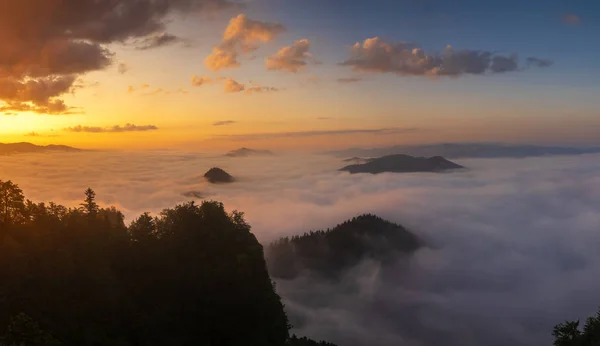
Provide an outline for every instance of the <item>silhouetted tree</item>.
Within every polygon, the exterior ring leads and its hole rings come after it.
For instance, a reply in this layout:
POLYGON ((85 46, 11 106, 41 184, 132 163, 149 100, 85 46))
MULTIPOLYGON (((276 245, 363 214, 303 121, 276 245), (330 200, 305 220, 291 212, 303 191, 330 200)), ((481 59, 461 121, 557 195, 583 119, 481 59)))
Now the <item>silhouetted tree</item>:
POLYGON ((15 184, 2 184, 4 192, 3 217, 8 214, 12 224, 2 228, 5 241, 0 241, 0 335, 4 335, 0 346, 52 346, 56 344, 50 333, 65 346, 180 346, 201 345, 224 346, 289 346, 289 324, 280 298, 268 273, 262 247, 252 233, 241 212, 227 213, 221 202, 186 203, 163 211, 155 219, 146 212, 126 227, 123 221, 123 214, 114 208, 99 208, 95 201, 95 193, 89 188, 81 209, 72 209, 52 203, 25 202, 21 191, 15 184))
POLYGON ((18 186, 11 181, 4 182, 0 180, 0 222, 2 222, 6 225, 20 223, 25 220, 25 205, 23 192, 18 186))
POLYGON ((148 240, 156 238, 156 225, 155 218, 151 217, 149 213, 144 213, 131 223, 129 227, 129 232, 132 240, 140 242, 148 241, 148 240))
POLYGON ((290 346, 337 346, 334 344, 323 341, 318 342, 307 338, 305 337, 300 338, 295 335, 294 335, 288 340, 287 345, 290 346))
POLYGON ((554 342, 554 346, 596 346, 600 345, 600 310, 596 315, 588 318, 582 330, 579 328, 580 322, 578 321, 569 321, 556 325, 553 330, 554 342))
POLYGON ((84 203, 80 204, 85 212, 89 215, 96 215, 100 209, 95 201, 96 197, 96 193, 90 188, 88 188, 85 192, 86 199, 85 197, 84 203))

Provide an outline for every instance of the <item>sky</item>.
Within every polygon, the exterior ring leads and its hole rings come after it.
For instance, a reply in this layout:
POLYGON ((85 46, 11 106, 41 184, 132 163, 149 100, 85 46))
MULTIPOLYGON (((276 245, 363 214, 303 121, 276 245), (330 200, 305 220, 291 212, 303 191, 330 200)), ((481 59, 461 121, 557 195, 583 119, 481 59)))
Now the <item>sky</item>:
POLYGON ((497 142, 587 146, 600 144, 597 137, 600 84, 600 5, 597 1, 533 0, 528 1, 358 0, 246 0, 133 0, 73 1, 0 0, 0 131, 0 142, 26 141, 38 144, 64 144, 84 148, 164 148, 231 149, 239 147, 301 149, 357 147, 448 142, 497 142))

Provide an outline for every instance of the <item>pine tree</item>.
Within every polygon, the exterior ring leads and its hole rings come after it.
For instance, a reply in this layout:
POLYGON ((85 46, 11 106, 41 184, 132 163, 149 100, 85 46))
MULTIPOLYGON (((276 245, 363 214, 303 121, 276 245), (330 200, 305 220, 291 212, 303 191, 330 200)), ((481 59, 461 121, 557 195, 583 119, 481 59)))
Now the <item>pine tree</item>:
POLYGON ((95 215, 97 214, 99 210, 99 206, 98 205, 95 201, 96 197, 96 193, 90 188, 88 188, 85 192, 86 197, 84 201, 85 202, 79 205, 81 205, 83 210, 89 215, 95 215))

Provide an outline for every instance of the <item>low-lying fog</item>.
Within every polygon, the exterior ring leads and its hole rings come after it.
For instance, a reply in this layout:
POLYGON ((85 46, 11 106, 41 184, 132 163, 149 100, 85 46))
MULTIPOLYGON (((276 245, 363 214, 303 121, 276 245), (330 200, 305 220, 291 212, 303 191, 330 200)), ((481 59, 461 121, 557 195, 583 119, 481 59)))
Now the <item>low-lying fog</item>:
POLYGON ((224 202, 228 210, 237 209, 243 211, 260 241, 265 243, 277 237, 330 227, 359 214, 372 213, 403 225, 427 241, 431 248, 419 250, 410 260, 385 269, 367 260, 349 272, 343 281, 335 283, 315 282, 303 277, 292 282, 279 281, 277 287, 284 300, 292 322, 300 334, 337 343, 341 346, 453 345, 550 345, 552 326, 566 319, 582 318, 594 313, 600 304, 600 156, 596 155, 510 159, 455 160, 470 169, 463 172, 436 174, 422 173, 408 174, 354 175, 336 172, 345 163, 334 157, 285 155, 256 158, 228 158, 191 153, 155 152, 94 152, 0 156, 0 180, 12 180, 20 185, 27 197, 35 201, 53 201, 70 206, 79 204, 88 185, 95 189, 100 205, 114 205, 125 213, 128 221, 144 211, 156 212, 192 198, 193 194, 224 202), (222 168, 239 180, 232 185, 207 185, 201 176, 213 165, 222 168))

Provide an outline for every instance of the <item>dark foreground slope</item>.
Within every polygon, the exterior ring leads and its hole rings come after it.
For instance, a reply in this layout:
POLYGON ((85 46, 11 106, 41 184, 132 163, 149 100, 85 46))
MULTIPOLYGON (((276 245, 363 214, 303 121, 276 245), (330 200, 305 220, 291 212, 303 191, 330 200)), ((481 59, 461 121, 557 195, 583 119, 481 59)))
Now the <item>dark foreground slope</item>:
POLYGON ((372 160, 363 164, 359 164, 347 166, 341 169, 341 171, 346 171, 352 174, 361 173, 368 173, 375 174, 387 172, 403 173, 418 172, 441 172, 449 170, 465 168, 440 156, 428 158, 422 157, 414 157, 406 155, 392 155, 386 156, 372 160))
POLYGON ((361 215, 325 231, 310 232, 300 236, 282 238, 270 244, 267 250, 269 269, 272 276, 277 278, 292 279, 305 272, 329 278, 335 278, 345 270, 354 266, 364 259, 376 259, 384 262, 393 260, 398 254, 405 254, 416 250, 422 245, 421 241, 413 234, 401 226, 387 221, 374 215, 361 215))
POLYGON ((190 203, 164 210, 156 219, 145 213, 126 228, 121 213, 114 209, 98 208, 93 190, 88 190, 82 208, 70 209, 54 204, 37 204, 25 201, 19 188, 11 182, 0 182, 0 268, 0 338, 0 345, 48 346, 53 345, 187 346, 192 345, 235 346, 243 345, 256 346, 312 345, 289 339, 288 320, 268 274, 262 248, 239 212, 227 213, 222 204, 216 202, 190 203))

